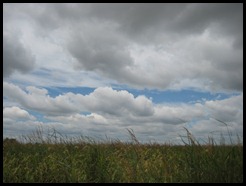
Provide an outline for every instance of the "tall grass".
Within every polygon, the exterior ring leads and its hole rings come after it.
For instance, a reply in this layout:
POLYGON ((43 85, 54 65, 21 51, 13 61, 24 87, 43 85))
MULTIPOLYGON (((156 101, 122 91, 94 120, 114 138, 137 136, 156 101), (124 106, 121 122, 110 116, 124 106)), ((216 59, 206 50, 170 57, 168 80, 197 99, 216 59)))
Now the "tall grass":
POLYGON ((21 183, 37 182, 46 183, 93 183, 108 183, 137 182, 152 183, 157 182, 161 183, 174 182, 196 183, 207 182, 212 183, 216 182, 227 183, 232 183, 243 182, 243 145, 240 143, 233 145, 220 144, 220 145, 214 143, 213 139, 209 138, 208 143, 202 146, 186 128, 187 136, 182 138, 184 145, 159 144, 155 143, 143 144, 139 143, 133 131, 128 129, 132 142, 124 143, 118 140, 103 141, 99 142, 91 138, 81 136, 76 138, 69 138, 52 129, 44 136, 42 128, 40 128, 28 136, 23 136, 22 141, 20 142, 5 140, 3 142, 3 183, 12 183, 16 182, 21 183))

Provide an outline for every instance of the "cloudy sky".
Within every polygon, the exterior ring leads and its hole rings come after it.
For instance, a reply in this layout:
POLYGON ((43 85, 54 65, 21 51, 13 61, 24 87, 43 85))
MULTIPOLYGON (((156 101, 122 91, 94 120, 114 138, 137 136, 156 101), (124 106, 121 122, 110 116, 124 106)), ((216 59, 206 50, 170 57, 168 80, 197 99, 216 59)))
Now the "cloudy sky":
POLYGON ((243 137, 243 4, 102 4, 12 4, 4 3, 3 8, 3 137, 16 137, 29 133, 39 126, 54 128, 64 135, 73 136, 83 135, 102 139, 106 137, 125 141, 130 139, 127 129, 132 129, 140 142, 161 142, 180 143, 180 136, 185 134, 184 126, 198 139, 219 138, 222 132, 227 138, 229 128, 231 137, 238 136, 243 137))

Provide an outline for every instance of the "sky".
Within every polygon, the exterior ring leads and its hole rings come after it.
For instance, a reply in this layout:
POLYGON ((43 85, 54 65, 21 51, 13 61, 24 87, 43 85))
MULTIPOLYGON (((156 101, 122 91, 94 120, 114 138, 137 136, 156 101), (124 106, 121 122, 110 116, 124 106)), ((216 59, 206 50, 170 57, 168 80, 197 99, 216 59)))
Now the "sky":
POLYGON ((177 3, 173 4, 162 3, 119 3, 43 4, 39 3, 31 4, 18 4, 3 3, 3 137, 17 138, 21 136, 30 134, 40 126, 45 129, 55 128, 60 133, 67 136, 86 136, 101 140, 107 138, 125 141, 131 140, 127 129, 133 130, 140 143, 163 143, 182 144, 181 138, 186 135, 185 127, 199 141, 207 141, 210 136, 219 143, 222 134, 226 142, 230 142, 229 138, 236 141, 237 137, 243 140, 243 3, 210 4, 206 3, 190 4, 177 3))

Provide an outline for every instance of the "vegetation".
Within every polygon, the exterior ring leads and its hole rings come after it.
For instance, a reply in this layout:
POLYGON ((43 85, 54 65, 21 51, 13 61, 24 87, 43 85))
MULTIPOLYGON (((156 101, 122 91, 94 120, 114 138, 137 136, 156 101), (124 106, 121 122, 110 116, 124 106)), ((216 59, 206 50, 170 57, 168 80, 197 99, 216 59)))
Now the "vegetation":
POLYGON ((159 144, 155 143, 144 144, 140 144, 132 131, 128 130, 132 139, 132 143, 124 143, 116 140, 105 142, 97 142, 92 139, 83 137, 70 139, 63 137, 55 130, 44 139, 41 130, 36 131, 30 136, 25 137, 26 142, 21 143, 14 140, 6 139, 3 142, 3 183, 12 183, 16 182, 21 183, 37 182, 48 183, 60 182, 72 183, 99 182, 104 183, 117 182, 159 182, 163 183, 170 182, 193 182, 197 183, 204 182, 213 182, 230 183, 243 182, 243 145, 239 143, 235 145, 216 144, 210 139, 208 143, 204 145, 199 144, 186 128, 187 132, 187 140, 183 139, 184 145, 159 144), (58 138, 59 134, 61 138, 58 138))

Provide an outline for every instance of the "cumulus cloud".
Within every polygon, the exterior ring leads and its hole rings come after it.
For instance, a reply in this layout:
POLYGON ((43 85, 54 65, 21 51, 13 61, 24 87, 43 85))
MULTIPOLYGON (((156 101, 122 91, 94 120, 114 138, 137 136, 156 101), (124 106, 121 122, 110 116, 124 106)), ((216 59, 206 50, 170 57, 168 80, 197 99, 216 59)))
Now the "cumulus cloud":
POLYGON ((97 88, 94 92, 88 95, 76 94, 70 93, 59 95, 54 98, 50 97, 46 89, 42 89, 35 87, 29 86, 26 88, 27 92, 26 92, 16 85, 5 82, 3 84, 3 96, 18 103, 27 108, 37 110, 48 115, 60 115, 61 113, 66 114, 85 111, 102 113, 107 114, 114 115, 118 116, 126 114, 132 114, 138 116, 147 116, 153 114, 153 106, 150 100, 143 96, 139 96, 134 99, 134 96, 126 91, 116 91, 111 88, 107 87, 101 87, 97 88))
MULTIPOLYGON (((82 128, 87 131, 95 129, 105 131, 121 131, 131 127, 135 131, 144 136, 146 129, 149 133, 162 135, 166 134, 172 136, 180 132, 184 126, 188 127, 194 135, 201 134, 201 130, 204 129, 203 136, 214 130, 227 131, 226 126, 216 120, 221 120, 231 126, 240 134, 243 124, 243 94, 235 96, 222 100, 210 100, 203 103, 187 104, 153 104, 152 101, 144 96, 135 97, 129 92, 124 90, 120 91, 114 90, 109 87, 101 87, 96 89, 91 93, 87 95, 68 93, 54 97, 50 97, 47 90, 34 87, 26 87, 27 93, 19 87, 15 85, 4 82, 3 91, 3 96, 10 100, 14 101, 19 104, 24 108, 33 110, 41 113, 51 122, 57 123, 62 130, 69 132, 79 130, 82 128), (86 115, 83 112, 91 113, 86 115)), ((24 117, 31 119, 27 112, 22 110, 17 107, 4 108, 4 117, 9 117, 13 111, 15 116, 24 117)))
POLYGON ((243 94, 223 100, 207 101, 205 104, 206 107, 208 112, 211 113, 212 117, 219 120, 226 122, 238 122, 239 125, 243 125, 243 94))
POLYGON ((6 118, 18 120, 20 119, 21 120, 25 119, 23 120, 35 120, 36 118, 28 113, 27 111, 15 106, 11 107, 9 107, 3 108, 3 118, 6 118))
POLYGON ((47 94, 47 90, 34 87, 27 87, 27 92, 26 92, 19 87, 13 84, 5 82, 3 82, 3 96, 20 104, 24 107, 29 108, 27 109, 32 109, 49 114, 55 114, 59 113, 59 114, 63 113, 65 114, 73 112, 76 110, 73 105, 72 103, 65 99, 62 99, 62 96, 59 96, 55 98, 57 99, 52 98, 48 95, 47 94))
POLYGON ((145 97, 143 96, 139 96, 135 98, 134 97, 134 96, 128 92, 123 90, 122 91, 118 91, 111 89, 113 88, 105 87, 99 87, 101 88, 97 88, 94 92, 89 95, 89 97, 86 97, 87 107, 94 111, 101 112, 118 115, 122 115, 131 114, 139 116, 148 116, 153 114, 153 106, 151 101, 145 97))

